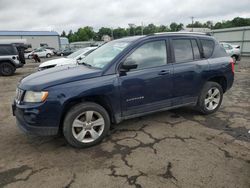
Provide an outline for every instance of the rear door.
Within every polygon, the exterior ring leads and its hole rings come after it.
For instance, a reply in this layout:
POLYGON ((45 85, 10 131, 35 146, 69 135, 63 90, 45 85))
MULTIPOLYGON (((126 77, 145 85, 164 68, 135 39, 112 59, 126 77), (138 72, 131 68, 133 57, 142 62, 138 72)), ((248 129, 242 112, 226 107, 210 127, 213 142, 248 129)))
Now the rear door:
POLYGON ((203 73, 207 71, 209 67, 207 59, 202 58, 201 53, 201 47, 197 38, 193 38, 185 37, 182 38, 178 37, 171 37, 171 48, 172 50, 174 75, 173 80, 173 105, 187 104, 196 102, 197 98, 202 87, 204 83, 203 73))
POLYGON ((162 108, 170 106, 170 101, 172 94, 172 79, 173 69, 172 65, 167 63, 168 58, 166 40, 159 40, 148 41, 143 43, 127 56, 123 62, 124 65, 128 62, 134 62, 138 65, 136 69, 132 69, 124 75, 120 75, 119 80, 120 86, 122 113, 123 116, 129 116, 158 110, 162 108))

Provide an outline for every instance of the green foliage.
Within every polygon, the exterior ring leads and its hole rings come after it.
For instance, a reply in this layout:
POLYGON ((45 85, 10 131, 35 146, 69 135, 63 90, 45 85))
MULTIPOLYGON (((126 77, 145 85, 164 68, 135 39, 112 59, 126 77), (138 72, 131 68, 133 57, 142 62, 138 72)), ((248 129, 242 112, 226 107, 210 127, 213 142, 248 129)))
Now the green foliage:
MULTIPOLYGON (((75 32, 73 33, 71 29, 68 34, 67 36, 64 30, 61 35, 62 36, 66 36, 69 40, 71 42, 81 41, 96 40, 101 40, 103 35, 108 35, 116 39, 128 36, 140 35, 143 33, 144 35, 151 34, 159 32, 167 32, 171 31, 173 32, 182 30, 184 26, 182 23, 178 23, 172 22, 169 26, 163 25, 157 26, 152 23, 146 26, 139 26, 128 28, 123 28, 119 27, 114 29, 106 27, 103 27, 98 30, 98 32, 94 32, 92 27, 87 26, 82 28, 80 28, 75 32)), ((215 23, 214 25, 212 21, 208 21, 204 23, 197 21, 195 21, 192 26, 192 24, 188 24, 187 27, 200 28, 204 27, 214 29, 218 29, 234 27, 249 26, 250 26, 250 18, 243 18, 237 17, 232 20, 229 20, 215 23)))
POLYGON ((200 28, 204 28, 219 29, 235 27, 250 26, 250 18, 243 18, 237 17, 232 20, 223 21, 221 22, 217 22, 214 26, 212 22, 213 21, 208 21, 205 23, 201 23, 197 21, 192 25, 193 24, 188 24, 187 27, 200 28))

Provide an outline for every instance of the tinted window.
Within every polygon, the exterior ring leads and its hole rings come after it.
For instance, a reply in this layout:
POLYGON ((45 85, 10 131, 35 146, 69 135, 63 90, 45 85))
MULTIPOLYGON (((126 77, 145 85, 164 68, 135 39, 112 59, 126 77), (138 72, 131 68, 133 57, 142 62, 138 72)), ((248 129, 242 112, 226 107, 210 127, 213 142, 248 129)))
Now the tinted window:
POLYGON ((156 41, 152 42, 149 42, 143 45, 137 49, 128 57, 124 63, 125 64, 131 64, 131 62, 138 65, 137 68, 137 69, 141 69, 166 65, 167 61, 167 58, 166 45, 165 41, 156 41))
POLYGON ((192 45, 193 49, 193 55, 195 60, 200 59, 200 54, 197 42, 196 40, 191 40, 192 45))
POLYGON ((209 58, 212 54, 214 47, 214 42, 211 40, 206 40, 202 39, 201 41, 203 48, 204 56, 205 58, 209 58))
POLYGON ((192 42, 188 39, 176 39, 174 40, 173 41, 173 45, 175 57, 175 61, 178 62, 182 62, 189 61, 193 60, 193 53, 191 43, 192 42))
POLYGON ((0 55, 3 55, 1 56, 6 55, 16 55, 17 54, 16 51, 15 51, 13 46, 11 45, 0 45, 0 55))

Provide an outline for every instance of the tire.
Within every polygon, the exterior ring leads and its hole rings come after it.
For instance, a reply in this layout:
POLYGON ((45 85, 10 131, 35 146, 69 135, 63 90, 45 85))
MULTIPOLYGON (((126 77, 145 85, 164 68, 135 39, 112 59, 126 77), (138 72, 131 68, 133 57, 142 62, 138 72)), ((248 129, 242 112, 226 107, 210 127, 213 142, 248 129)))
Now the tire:
POLYGON ((206 83, 203 88, 198 99, 197 106, 198 109, 201 113, 206 114, 211 114, 217 111, 219 108, 222 102, 223 98, 223 91, 221 85, 215 82, 206 82, 206 83), (216 95, 214 94, 217 93, 216 95))
POLYGON ((32 56, 30 55, 29 54, 28 59, 32 59, 32 56))
POLYGON ((101 106, 95 103, 89 102, 85 102, 87 103, 82 103, 74 106, 69 110, 65 117, 63 124, 63 134, 68 143, 72 146, 78 148, 84 148, 99 144, 108 133, 110 129, 110 120, 109 115, 105 109, 101 106), (93 112, 92 114, 91 116, 91 112, 93 112), (101 124, 98 126, 96 125, 101 124))
POLYGON ((13 65, 9 62, 4 62, 0 63, 0 75, 5 76, 10 76, 14 74, 16 69, 14 65, 13 65))
POLYGON ((232 57, 234 64, 238 63, 237 62, 237 57, 235 55, 233 56, 232 57))
POLYGON ((51 56, 51 54, 49 52, 47 55, 46 53, 46 58, 50 58, 51 56))
POLYGON ((64 56, 65 55, 61 53, 60 56, 64 56))

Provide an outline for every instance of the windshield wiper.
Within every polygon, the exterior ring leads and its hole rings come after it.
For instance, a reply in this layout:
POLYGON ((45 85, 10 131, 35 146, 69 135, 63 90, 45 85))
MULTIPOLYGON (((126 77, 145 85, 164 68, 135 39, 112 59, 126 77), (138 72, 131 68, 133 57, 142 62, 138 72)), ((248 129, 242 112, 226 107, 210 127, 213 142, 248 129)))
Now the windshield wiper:
POLYGON ((83 62, 77 64, 81 64, 86 66, 89 67, 93 67, 93 66, 87 63, 83 62))

